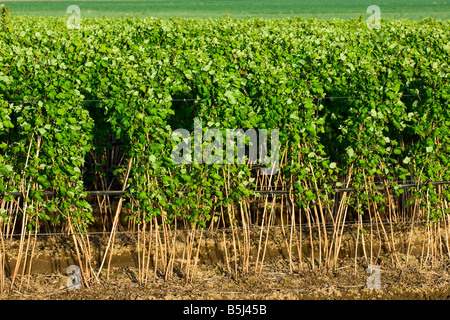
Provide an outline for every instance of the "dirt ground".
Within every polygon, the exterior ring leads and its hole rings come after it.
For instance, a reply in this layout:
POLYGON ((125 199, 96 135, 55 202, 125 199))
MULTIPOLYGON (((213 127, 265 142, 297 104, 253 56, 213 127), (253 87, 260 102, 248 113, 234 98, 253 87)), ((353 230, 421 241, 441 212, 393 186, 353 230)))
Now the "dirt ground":
POLYGON ((109 281, 76 290, 68 290, 66 285, 68 275, 60 273, 31 275, 27 289, 27 278, 24 279, 23 288, 20 292, 15 289, 9 292, 0 294, 0 299, 37 300, 148 300, 223 300, 239 300, 243 299, 260 300, 303 300, 346 299, 355 300, 380 299, 435 300, 450 300, 450 275, 446 266, 438 269, 421 269, 417 266, 399 270, 382 267, 380 275, 381 289, 368 289, 367 284, 368 275, 364 263, 357 262, 355 275, 355 262, 343 261, 343 265, 334 272, 307 271, 293 274, 286 272, 286 261, 278 261, 270 266, 271 270, 259 275, 248 275, 235 279, 223 274, 221 266, 199 266, 198 275, 191 283, 177 277, 167 281, 160 279, 141 288, 135 279, 138 271, 136 268, 124 267, 112 268, 109 281))
MULTIPOLYGON (((135 246, 129 238, 117 238, 108 282, 104 271, 99 283, 93 281, 89 287, 82 287, 78 290, 67 290, 67 280, 69 275, 65 273, 67 266, 76 263, 75 253, 70 238, 51 237, 37 243, 34 254, 32 271, 30 276, 25 275, 21 286, 21 277, 16 278, 13 288, 9 291, 12 272, 14 268, 14 256, 17 252, 18 242, 14 241, 7 248, 7 267, 4 285, 8 290, 0 294, 0 300, 244 300, 322 300, 326 299, 353 300, 393 299, 422 300, 450 300, 450 259, 443 261, 435 260, 434 264, 428 263, 421 265, 421 242, 412 245, 413 253, 409 255, 406 265, 406 254, 398 253, 397 257, 403 267, 394 267, 390 255, 381 255, 376 260, 376 265, 380 267, 380 289, 368 289, 367 279, 372 276, 367 273, 368 262, 361 257, 355 260, 353 239, 350 234, 343 242, 343 255, 339 260, 335 270, 311 270, 311 264, 307 257, 303 259, 304 270, 291 273, 285 249, 275 237, 271 242, 262 274, 255 274, 250 266, 250 273, 235 278, 227 272, 227 267, 223 262, 223 250, 213 238, 204 238, 200 259, 195 278, 189 282, 182 277, 179 272, 175 272, 173 278, 165 281, 162 276, 144 286, 139 286, 135 251, 135 246)), ((98 238, 91 237, 92 249, 98 263, 101 259, 108 237, 98 238)), ((404 240, 399 232, 395 237, 399 242, 399 251, 404 240)), ((423 239, 420 235, 423 230, 417 229, 417 239, 423 239)))

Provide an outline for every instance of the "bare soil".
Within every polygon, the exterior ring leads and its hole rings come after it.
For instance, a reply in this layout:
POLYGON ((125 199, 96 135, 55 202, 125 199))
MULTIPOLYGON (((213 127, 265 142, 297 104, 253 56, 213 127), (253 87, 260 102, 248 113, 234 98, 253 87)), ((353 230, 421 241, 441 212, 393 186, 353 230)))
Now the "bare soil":
MULTIPOLYGON (((165 281, 161 275, 144 286, 139 286, 135 243, 128 236, 117 237, 108 280, 104 271, 99 283, 93 281, 91 285, 77 290, 67 290, 67 265, 76 264, 76 257, 70 237, 59 237, 55 236, 38 238, 35 248, 31 274, 22 278, 18 276, 12 289, 0 294, 0 299, 29 300, 100 300, 193 300, 214 299, 239 300, 244 299, 259 300, 348 299, 352 300, 369 299, 406 299, 410 300, 437 299, 450 300, 450 259, 436 259, 423 263, 421 230, 406 234, 417 240, 411 244, 412 252, 407 256, 401 251, 405 246, 402 231, 394 237, 399 240, 397 258, 401 263, 402 267, 394 266, 392 256, 383 251, 384 246, 373 241, 373 248, 378 248, 381 253, 373 257, 372 263, 380 267, 381 289, 369 289, 367 283, 369 275, 367 271, 368 261, 362 257, 360 250, 355 260, 355 240, 351 232, 342 242, 342 253, 335 270, 319 270, 316 266, 313 271, 311 261, 307 254, 310 249, 306 248, 303 260, 303 270, 290 272, 286 249, 279 237, 270 238, 262 274, 258 275, 250 267, 250 273, 236 278, 227 272, 220 241, 205 235, 196 276, 192 281, 185 281, 182 270, 176 270, 172 279, 165 281)), ((9 288, 18 244, 18 240, 8 242, 6 259, 7 263, 5 288, 9 288)), ((95 268, 101 260, 107 238, 108 237, 90 237, 95 268)), ((184 245, 180 239, 180 249, 184 245)))
POLYGON ((287 274, 284 261, 279 261, 271 265, 272 271, 265 272, 261 275, 247 275, 236 280, 227 275, 223 274, 223 266, 201 266, 195 280, 189 283, 179 277, 166 281, 160 279, 143 287, 139 286, 135 279, 138 269, 128 267, 114 267, 111 272, 109 281, 91 285, 88 289, 84 287, 78 290, 67 290, 66 282, 68 276, 62 273, 32 274, 29 280, 29 288, 20 292, 13 289, 11 292, 0 294, 0 299, 65 300, 140 300, 144 299, 157 300, 219 300, 223 299, 232 300, 250 299, 255 300, 300 300, 349 299, 353 300, 368 299, 405 299, 409 300, 438 299, 450 300, 450 276, 447 269, 435 270, 429 269, 421 270, 415 267, 399 270, 386 268, 381 270, 381 289, 368 289, 366 281, 368 277, 363 263, 357 263, 356 272, 353 263, 345 264, 334 272, 307 271, 293 274, 287 274))

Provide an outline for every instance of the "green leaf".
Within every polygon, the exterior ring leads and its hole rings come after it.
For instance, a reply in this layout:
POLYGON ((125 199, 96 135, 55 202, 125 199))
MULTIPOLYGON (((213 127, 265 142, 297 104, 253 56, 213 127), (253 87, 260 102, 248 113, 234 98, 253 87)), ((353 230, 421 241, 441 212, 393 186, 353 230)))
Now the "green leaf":
POLYGON ((355 154, 353 148, 349 147, 346 149, 347 154, 350 158, 354 156, 355 154))
POLYGON ((292 119, 298 121, 300 120, 296 112, 295 112, 290 115, 290 119, 292 119))

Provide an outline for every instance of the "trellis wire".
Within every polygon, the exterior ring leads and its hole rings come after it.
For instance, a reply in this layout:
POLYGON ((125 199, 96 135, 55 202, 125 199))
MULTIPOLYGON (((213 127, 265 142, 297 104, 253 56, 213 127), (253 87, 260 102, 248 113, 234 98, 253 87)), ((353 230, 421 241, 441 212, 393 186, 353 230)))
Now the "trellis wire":
MULTIPOLYGON (((321 100, 347 99, 357 99, 355 100, 365 99, 365 97, 357 96, 326 96, 324 97, 312 97, 312 100, 320 101, 321 100)), ((169 101, 172 102, 197 102, 214 101, 217 99, 205 98, 201 99, 197 98, 174 98, 169 101)), ((81 101, 83 103, 94 102, 103 102, 110 101, 110 99, 86 99, 81 101)), ((21 100, 4 100, 8 103, 33 103, 37 100, 28 101, 23 99, 21 100)), ((403 97, 410 97, 417 96, 415 97, 423 96, 423 94, 419 92, 418 93, 404 94, 400 95, 403 97)), ((247 97, 253 101, 260 100, 264 97, 247 97)), ((120 99, 113 98, 116 101, 120 101, 120 99)), ((126 99, 122 101, 127 101, 126 99)))
MULTIPOLYGON (((119 190, 91 191, 85 191, 88 195, 99 196, 103 195, 108 196, 122 196, 126 194, 132 195, 132 193, 129 189, 124 191, 119 190)), ((438 182, 418 183, 398 184, 398 182, 395 183, 398 189, 406 189, 423 186, 432 185, 445 185, 450 184, 450 181, 436 181, 438 182)), ((295 190, 279 189, 266 190, 252 189, 247 189, 252 191, 257 194, 270 195, 295 193, 295 190)), ((352 192, 360 190, 363 190, 365 186, 358 188, 333 188, 330 190, 336 193, 348 192, 352 192)), ((2 192, 0 196, 4 197, 7 196, 23 196, 23 192, 2 192)), ((40 195, 45 196, 52 196, 56 195, 57 191, 45 191, 40 195)), ((387 186, 378 186, 374 189, 379 190, 385 190, 387 186)), ((183 190, 174 190, 177 192, 181 192, 185 193, 189 191, 183 190)), ((222 191, 225 189, 219 188, 218 191, 222 191)), ((323 188, 319 190, 326 190, 323 188)), ((392 186, 389 187, 392 189, 392 186)))
MULTIPOLYGON (((399 221, 401 222, 389 221, 375 222, 368 220, 364 220, 360 221, 351 221, 343 222, 340 227, 347 227, 368 226, 387 225, 391 224, 396 225, 404 225, 406 226, 423 224, 423 221, 399 221)), ((245 227, 246 230, 255 231, 259 231, 262 229, 290 229, 293 227, 297 230, 301 228, 305 230, 309 229, 322 228, 323 224, 319 226, 315 225, 309 225, 306 223, 301 224, 295 224, 294 226, 290 224, 281 225, 261 226, 250 225, 245 227)), ((78 232, 73 233, 67 232, 58 232, 36 233, 30 233, 30 236, 61 236, 84 235, 110 235, 113 231, 89 231, 84 233, 78 232)), ((232 228, 230 227, 218 228, 216 229, 206 228, 202 230, 197 230, 194 232, 213 233, 228 232, 237 231, 241 231, 245 228, 243 227, 236 226, 232 228)), ((143 231, 116 231, 115 234, 124 236, 129 235, 137 235, 143 231)), ((160 233, 166 232, 175 233, 179 232, 182 233, 194 231, 190 229, 176 229, 174 230, 156 230, 160 233)), ((18 233, 11 233, 13 234, 3 235, 3 237, 17 237, 22 235, 18 233)), ((326 223, 325 226, 327 229, 331 229, 335 227, 332 223, 326 223)), ((150 231, 145 231, 146 235, 150 233, 150 231)), ((154 229, 152 233, 156 232, 154 229)))

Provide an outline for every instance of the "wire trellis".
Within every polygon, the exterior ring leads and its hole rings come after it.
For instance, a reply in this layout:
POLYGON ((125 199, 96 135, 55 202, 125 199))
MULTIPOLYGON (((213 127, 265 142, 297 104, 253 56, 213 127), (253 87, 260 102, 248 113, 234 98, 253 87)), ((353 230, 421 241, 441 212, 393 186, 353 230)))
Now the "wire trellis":
MULTIPOLYGON (((337 226, 331 223, 319 224, 321 225, 313 224, 303 223, 301 224, 287 224, 281 225, 275 224, 268 226, 249 225, 244 227, 238 226, 230 227, 195 229, 197 230, 189 229, 178 229, 150 231, 114 231, 115 236, 124 236, 131 235, 136 236, 143 233, 149 234, 156 232, 162 233, 166 232, 175 233, 179 232, 182 233, 194 232, 199 233, 201 232, 205 234, 229 232, 246 230, 247 231, 259 231, 269 229, 275 230, 276 229, 289 229, 304 230, 320 228, 332 229, 337 226)), ((343 228, 366 226, 378 226, 382 225, 386 226, 391 225, 402 225, 406 226, 417 225, 423 225, 423 221, 386 221, 376 222, 368 220, 362 220, 360 221, 356 220, 354 221, 348 221, 340 223, 339 228, 345 227, 343 228)), ((47 232, 35 233, 31 232, 29 236, 62 236, 85 235, 91 236, 98 235, 110 235, 114 232, 112 231, 88 231, 83 233, 79 232, 47 232)), ((12 233, 7 235, 3 234, 4 237, 19 237, 23 234, 17 233, 12 233)))
MULTIPOLYGON (((366 98, 362 96, 326 96, 324 97, 312 97, 308 98, 316 101, 327 100, 350 99, 361 100, 366 98)), ((173 98, 168 101, 173 102, 199 102, 212 101, 216 101, 216 99, 210 98, 173 98)), ((105 102, 114 100, 117 101, 129 101, 125 99, 121 100, 116 98, 110 99, 104 98, 106 99, 83 99, 81 103, 101 102, 105 102)), ((19 100, 4 100, 8 103, 35 103, 39 100, 32 100, 30 101, 23 99, 19 100)), ((418 92, 414 93, 401 94, 401 97, 416 97, 423 96, 423 93, 418 92)), ((246 97, 253 101, 262 100, 265 97, 246 97)))
MULTIPOLYGON (((397 182, 393 183, 397 189, 407 189, 416 187, 432 185, 435 186, 442 185, 446 185, 450 184, 450 181, 435 181, 437 182, 415 183, 413 182, 409 183, 397 182)), ((128 189, 123 191, 121 190, 103 190, 105 191, 97 190, 85 191, 88 195, 97 196, 122 196, 128 194, 132 195, 132 191, 128 189)), ((267 195, 288 194, 295 193, 295 190, 283 188, 283 189, 272 188, 269 186, 267 190, 257 189, 247 189, 257 194, 267 195)), ((365 189, 365 186, 361 186, 360 188, 350 187, 352 188, 331 188, 331 191, 335 192, 335 193, 352 192, 365 189)), ((0 193, 1 197, 9 196, 22 197, 25 195, 21 192, 15 191, 17 192, 6 192, 0 193)), ((44 191, 40 194, 43 196, 53 196, 58 193, 55 191, 44 191)), ((374 189, 379 190, 385 190, 387 186, 379 185, 374 189)), ((179 189, 174 191, 177 192, 187 193, 189 191, 179 189)), ((221 188, 217 188, 218 191, 224 191, 225 189, 221 188)), ((320 190, 326 190, 325 188, 320 190)), ((138 191, 134 192, 137 193, 138 191)))

